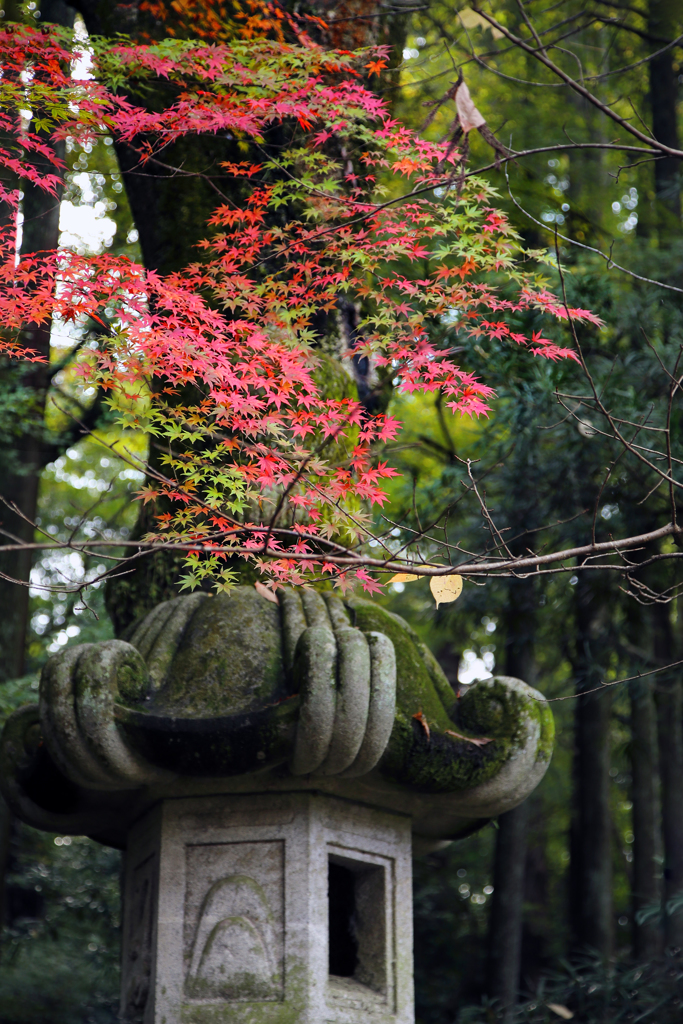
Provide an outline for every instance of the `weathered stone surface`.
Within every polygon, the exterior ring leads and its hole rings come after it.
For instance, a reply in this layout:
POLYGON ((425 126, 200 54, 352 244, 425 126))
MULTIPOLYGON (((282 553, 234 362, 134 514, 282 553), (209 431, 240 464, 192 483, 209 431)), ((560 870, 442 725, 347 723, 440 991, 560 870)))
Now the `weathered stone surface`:
MULTIPOLYGON (((145 707, 151 711, 159 710, 165 715, 176 717, 202 717, 234 715, 261 709, 264 704, 282 699, 288 694, 281 652, 280 612, 275 605, 262 599, 253 588, 239 587, 229 595, 218 595, 199 602, 179 638, 163 679, 149 696, 145 707)), ((187 597, 170 603, 182 607, 187 597)), ((137 706, 138 702, 127 702, 131 706, 137 706)))
POLYGON ((134 788, 165 778, 165 772, 147 761, 126 743, 115 723, 115 707, 119 700, 134 701, 143 699, 149 689, 149 674, 144 660, 134 647, 119 640, 112 640, 97 645, 87 644, 68 649, 64 657, 50 660, 42 676, 43 732, 55 763, 70 780, 87 788, 118 790, 122 788, 134 788))
MULTIPOLYGON (((434 658, 404 621, 371 602, 309 592, 283 592, 279 608, 246 586, 226 596, 193 595, 158 606, 122 640, 70 648, 48 662, 41 682, 39 729, 46 743, 29 768, 23 743, 4 750, 6 796, 33 825, 59 821, 59 809, 69 804, 69 823, 78 820, 79 830, 124 845, 128 827, 156 801, 172 794, 264 790, 317 789, 391 810, 406 810, 412 817, 415 834, 431 840, 455 838, 522 800, 541 779, 552 750, 552 715, 539 694, 520 682, 501 677, 475 685, 458 701, 434 658), (86 818, 97 805, 90 828, 86 818), (30 794, 22 780, 31 777, 30 794)), ((15 735, 21 724, 11 723, 7 734, 15 735)))
POLYGON ((314 771, 326 758, 333 736, 337 698, 337 684, 336 671, 337 647, 334 635, 329 628, 312 626, 303 630, 297 645, 296 677, 301 680, 299 697, 301 702, 294 749, 290 762, 290 769, 294 775, 305 775, 314 771))
POLYGON ((367 726, 370 701, 370 681, 371 661, 367 639, 361 631, 348 627, 337 630, 338 667, 337 699, 332 740, 325 760, 316 770, 322 775, 338 775, 351 767, 359 752, 364 739, 367 726))
POLYGON ((413 1024, 410 821, 405 816, 384 814, 316 794, 274 796, 263 795, 163 801, 132 830, 126 857, 122 1000, 121 1019, 133 1024, 357 1024, 413 1024), (334 872, 341 870, 348 905, 341 906, 355 934, 341 935, 334 872), (337 947, 351 938, 355 959, 342 964, 337 947), (341 966, 345 976, 330 973, 341 966))
POLYGON ((396 665, 393 645, 382 633, 370 632, 366 634, 371 663, 370 684, 367 725, 361 746, 352 764, 340 773, 345 777, 355 777, 365 775, 377 765, 389 742, 393 728, 396 705, 396 665))

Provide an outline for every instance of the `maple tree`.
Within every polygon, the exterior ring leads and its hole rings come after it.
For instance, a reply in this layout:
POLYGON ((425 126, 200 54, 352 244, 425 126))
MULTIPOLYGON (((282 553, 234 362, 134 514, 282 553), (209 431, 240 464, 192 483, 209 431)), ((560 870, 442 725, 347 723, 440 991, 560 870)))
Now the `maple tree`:
MULTIPOLYGON (((396 472, 381 455, 381 444, 397 436, 401 425, 386 412, 371 412, 355 398, 330 397, 321 380, 319 317, 333 315, 341 295, 362 309, 358 337, 347 357, 368 356, 404 391, 442 392, 452 414, 486 415, 494 390, 458 364, 450 347, 439 348, 429 339, 428 321, 448 315, 454 331, 477 336, 483 344, 525 346, 529 354, 555 360, 577 355, 534 332, 530 338, 510 328, 508 314, 535 308, 555 318, 599 322, 590 311, 569 308, 521 265, 519 239, 494 204, 494 191, 483 179, 468 174, 453 141, 429 142, 394 119, 366 81, 386 67, 386 47, 325 51, 301 33, 298 45, 261 37, 216 44, 168 38, 147 44, 92 38, 84 45, 63 29, 12 24, 0 31, 3 74, 0 80, 0 162, 7 173, 57 195, 63 166, 47 139, 89 143, 104 134, 134 147, 142 165, 162 159, 166 146, 181 137, 230 132, 251 158, 224 164, 217 205, 193 263, 165 277, 123 257, 79 254, 66 248, 17 258, 15 215, 0 235, 0 349, 8 358, 41 359, 19 336, 25 323, 84 323, 88 317, 103 327, 97 346, 84 346, 76 356, 81 380, 104 390, 124 426, 145 430, 165 451, 163 472, 149 469, 142 500, 167 499, 148 542, 174 546, 187 554, 186 588, 210 578, 218 589, 232 585, 235 571, 224 566, 229 555, 251 560, 270 586, 328 576, 342 588, 358 580, 370 592, 380 587, 358 545, 368 535, 368 510, 386 501, 383 483, 396 472), (169 84, 168 101, 153 110, 135 103, 125 89, 140 91, 158 81, 169 84), (287 142, 274 158, 263 147, 269 131, 286 126, 287 142), (76 77, 86 55, 93 66, 87 77, 76 77), (37 155, 52 166, 52 173, 37 168, 37 155)), ((0 199, 18 213, 19 191, 0 182, 0 199)))

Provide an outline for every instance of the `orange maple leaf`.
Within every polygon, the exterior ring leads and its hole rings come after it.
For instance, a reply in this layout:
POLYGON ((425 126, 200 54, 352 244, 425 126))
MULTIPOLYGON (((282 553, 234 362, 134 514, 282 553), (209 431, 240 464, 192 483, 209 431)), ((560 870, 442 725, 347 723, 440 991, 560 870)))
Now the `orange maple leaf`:
POLYGON ((393 163, 392 170, 396 172, 402 173, 408 176, 420 167, 420 162, 412 159, 409 157, 403 157, 403 158, 393 163))
POLYGON ((375 61, 372 61, 364 66, 369 69, 369 78, 374 74, 379 77, 381 71, 387 67, 387 63, 386 60, 379 60, 375 61))
POLYGON ((463 279, 468 274, 472 271, 476 269, 476 265, 474 261, 469 256, 464 262, 461 267, 454 270, 454 274, 456 274, 463 279))

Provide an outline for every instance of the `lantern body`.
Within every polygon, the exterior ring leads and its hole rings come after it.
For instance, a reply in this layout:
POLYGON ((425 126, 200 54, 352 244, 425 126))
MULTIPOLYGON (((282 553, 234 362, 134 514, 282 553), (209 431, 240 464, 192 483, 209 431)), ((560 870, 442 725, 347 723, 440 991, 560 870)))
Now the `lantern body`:
POLYGON ((131 831, 125 857, 121 1018, 132 1024, 291 1024, 411 1024, 414 1020, 412 978, 411 820, 317 793, 232 795, 161 801, 131 831))

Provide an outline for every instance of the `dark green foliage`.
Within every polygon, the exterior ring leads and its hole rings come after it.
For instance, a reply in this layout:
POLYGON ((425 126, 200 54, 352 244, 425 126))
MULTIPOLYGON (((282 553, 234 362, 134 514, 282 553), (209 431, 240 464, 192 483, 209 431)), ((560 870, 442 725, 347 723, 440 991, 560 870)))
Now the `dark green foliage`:
MULTIPOLYGON (((577 1024, 634 1024, 647 1021, 653 1024, 679 1024, 683 1016, 683 962, 679 955, 667 956, 649 963, 637 965, 617 961, 604 964, 598 959, 587 955, 572 962, 563 961, 560 968, 545 974, 532 996, 518 1006, 512 1018, 512 1024, 557 1024, 563 1017, 548 1004, 569 1010, 577 1024)), ((456 1024, 496 1024, 503 1019, 499 1008, 485 1001, 481 1006, 464 1009, 456 1016, 456 1024)))
POLYGON ((478 1001, 483 983, 489 896, 484 893, 484 887, 490 887, 492 858, 495 830, 491 825, 474 836, 453 844, 444 850, 416 860, 414 864, 416 1007, 416 1024, 453 1024, 458 1008, 465 1002, 478 1001))
POLYGON ((8 877, 8 907, 11 924, 5 929, 0 966, 0 1021, 5 1024, 113 1024, 117 1020, 120 946, 119 882, 120 854, 83 837, 55 837, 18 824, 14 833, 13 858, 15 869, 8 877))
MULTIPOLYGON (((12 825, 6 896, 6 921, 0 948, 0 1024, 113 1024, 117 1020, 120 949, 120 854, 83 837, 64 837, 40 832, 16 821, 12 825)), ((38 677, 29 676, 4 684, 0 689, 0 728, 12 710, 37 699, 38 677)))
MULTIPOLYGON (((430 331, 458 348, 463 367, 495 386, 499 394, 488 422, 454 424, 436 401, 398 397, 393 409, 409 428, 398 456, 406 478, 395 483, 390 517, 397 543, 443 516, 419 555, 458 561, 463 550, 480 551, 492 540, 477 502, 468 493, 467 458, 480 460, 472 467, 496 524, 509 542, 549 551, 588 541, 594 524, 597 539, 642 533, 670 520, 669 498, 651 470, 607 435, 611 430, 594 406, 589 385, 578 366, 523 359, 512 345, 492 349, 458 330, 457 310, 430 331), (461 544, 457 554, 442 544, 461 544)), ((572 763, 575 751, 574 700, 553 704, 558 736, 549 772, 532 798, 525 872, 522 989, 535 994, 509 1023, 559 1021, 562 1017, 541 1007, 548 1001, 569 1006, 579 1024, 640 1019, 660 1024, 683 1020, 679 964, 670 958, 640 969, 632 966, 634 834, 629 694, 620 687, 614 693, 609 728, 609 823, 613 880, 609 892, 616 959, 607 971, 588 961, 557 973, 571 946, 570 919, 583 879, 571 871, 572 763)), ((542 224, 537 226, 512 204, 504 174, 491 172, 514 223, 528 244, 556 256, 553 223, 566 236, 611 252, 617 262, 643 276, 681 286, 680 220, 665 239, 659 229, 652 165, 637 164, 614 175, 616 154, 576 150, 519 160, 508 167, 511 193, 542 224)), ((401 113, 419 123, 418 99, 442 96, 452 63, 463 71, 475 102, 498 137, 518 150, 572 139, 597 140, 604 128, 597 112, 562 88, 529 88, 514 80, 552 81, 533 60, 469 22, 466 34, 445 4, 430 4, 414 21, 401 113), (472 48, 486 58, 478 64, 469 57, 472 48)), ((568 303, 592 309, 606 321, 604 329, 580 328, 579 340, 598 391, 611 411, 628 421, 663 428, 669 371, 676 363, 683 334, 681 295, 629 277, 558 238, 568 303)), ((674 605, 662 614, 673 635, 668 653, 653 652, 652 611, 628 599, 616 574, 591 574, 581 585, 572 560, 565 575, 534 582, 536 686, 550 697, 570 695, 577 685, 594 686, 680 657, 680 613, 674 605)), ((485 944, 477 927, 467 939, 447 900, 453 865, 443 856, 430 883, 416 885, 417 987, 420 1024, 503 1021, 503 1014, 493 1006, 483 1009, 485 944)), ((477 658, 495 658, 495 671, 502 672, 511 643, 506 584, 489 581, 482 587, 467 585, 456 605, 435 612, 426 583, 413 583, 391 597, 390 606, 411 621, 454 674, 477 658)), ((595 23, 576 35, 557 59, 574 75, 579 60, 584 74, 595 59, 612 77, 600 85, 602 99, 617 91, 651 119, 647 63, 627 80, 613 70, 652 52, 649 41, 617 28, 608 39, 595 23)), ((559 10, 552 5, 522 5, 541 32, 553 20, 598 8, 567 2, 559 10)), ((512 30, 524 35, 521 5, 503 2, 495 7, 512 30)), ((674 585, 676 572, 659 564, 646 581, 659 589, 674 585)), ((472 167, 489 162, 492 152, 471 131, 472 167)), ((540 318, 515 316, 515 331, 549 333, 540 318)), ((674 405, 673 455, 681 459, 680 403, 674 405)), ((451 112, 445 104, 429 130, 444 132, 451 112)), ((662 888, 662 850, 652 865, 653 886, 662 888)), ((562 289, 558 273, 548 266, 542 269, 555 293, 562 289)), ((475 837, 457 846, 463 857, 475 837)), ((636 559, 664 550, 653 545, 636 559)))

